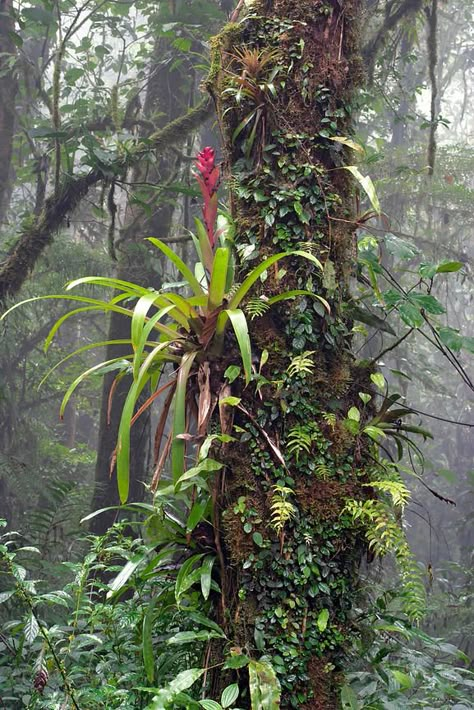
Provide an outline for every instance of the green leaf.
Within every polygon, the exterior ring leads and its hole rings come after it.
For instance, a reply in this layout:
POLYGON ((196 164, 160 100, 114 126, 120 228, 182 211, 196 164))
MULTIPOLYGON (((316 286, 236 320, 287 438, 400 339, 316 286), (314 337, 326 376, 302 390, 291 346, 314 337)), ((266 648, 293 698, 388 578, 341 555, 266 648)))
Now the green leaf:
POLYGON ((279 710, 281 693, 280 685, 275 672, 271 664, 267 661, 263 659, 259 661, 250 660, 249 665, 249 682, 251 702, 251 710, 279 710))
POLYGON ((189 688, 204 674, 206 669, 191 668, 181 672, 169 683, 163 688, 158 690, 158 694, 154 697, 152 701, 146 708, 146 710, 167 710, 170 704, 177 696, 180 692, 189 688))
POLYGON ((378 372, 370 374, 370 378, 371 380, 379 390, 384 390, 386 382, 385 378, 382 373, 378 372))
POLYGON ((10 599, 15 593, 15 590, 9 590, 11 591, 1 592, 0 595, 0 604, 4 603, 10 599))
POLYGON ((186 533, 191 533, 196 527, 204 518, 205 512, 208 506, 208 500, 194 502, 192 507, 188 516, 186 524, 186 533))
POLYGON ((197 245, 195 240, 196 251, 201 260, 203 268, 208 270, 209 274, 212 270, 213 266, 214 256, 210 244, 207 232, 202 222, 197 218, 195 218, 195 222, 197 237, 197 245))
POLYGON ((229 304, 230 308, 232 309, 238 306, 249 291, 251 287, 268 268, 283 258, 291 256, 298 256, 306 259, 310 261, 322 270, 322 266, 320 261, 310 253, 299 250, 295 250, 295 251, 283 252, 278 253, 266 259, 253 269, 238 289, 232 298, 229 304))
POLYGON ((421 263, 419 269, 419 274, 424 278, 428 278, 430 279, 434 277, 437 272, 437 265, 430 263, 421 263))
POLYGON ((440 327, 437 332, 439 336, 442 343, 455 352, 457 352, 461 350, 463 346, 463 337, 459 333, 459 331, 450 327, 440 327))
POLYGON ((132 560, 128 561, 120 572, 112 581, 109 585, 109 590, 107 593, 107 598, 109 598, 123 587, 139 566, 148 556, 148 552, 135 555, 132 560))
POLYGON ((255 544, 259 547, 263 547, 264 545, 264 540, 262 534, 259 532, 254 532, 252 537, 255 544))
POLYGON ((348 685, 344 685, 341 690, 341 702, 343 710, 359 710, 360 706, 358 702, 357 697, 353 689, 348 685))
POLYGON ((229 396, 219 399, 219 405, 237 406, 240 404, 241 400, 242 399, 234 396, 229 396))
POLYGON ((155 664, 153 648, 153 640, 152 638, 154 617, 156 605, 162 600, 163 592, 161 592, 153 598, 148 606, 144 616, 142 632, 142 653, 144 666, 147 678, 150 683, 152 683, 154 679, 155 669, 155 664))
POLYGON ((171 449, 171 467, 173 480, 175 484, 183 474, 185 465, 185 456, 186 444, 185 440, 178 438, 179 434, 184 434, 186 430, 186 405, 187 383, 190 371, 197 355, 197 351, 184 354, 182 360, 178 373, 174 403, 173 438, 171 449))
POLYGON ((405 673, 395 669, 391 669, 391 673, 399 684, 402 689, 408 689, 413 687, 414 681, 409 675, 405 673))
POLYGON ((363 189, 366 193, 374 210, 377 214, 381 214, 381 208, 379 200, 373 183, 370 176, 364 176, 359 170, 356 166, 344 166, 344 168, 352 173, 363 189))
POLYGON ((28 616, 23 628, 26 643, 30 645, 32 644, 39 632, 39 625, 33 613, 30 613, 28 616))
POLYGON ((247 655, 234 655, 229 657, 224 664, 223 669, 239 669, 247 666, 250 661, 250 659, 247 655))
POLYGON ((328 139, 344 145, 362 154, 365 154, 365 151, 364 147, 357 143, 353 140, 347 137, 339 136, 332 136, 334 137, 329 136, 328 139))
POLYGON ((209 313, 222 306, 224 300, 228 266, 230 255, 230 248, 218 248, 215 253, 211 278, 209 286, 208 307, 209 313))
POLYGON ((181 597, 187 589, 189 589, 188 577, 192 574, 193 569, 197 563, 201 560, 204 555, 202 554, 196 554, 187 559, 182 565, 178 573, 175 584, 175 597, 177 602, 179 603, 181 597))
POLYGON ((322 609, 318 616, 317 621, 317 625, 320 632, 324 632, 326 630, 329 618, 329 613, 328 609, 322 609))
POLYGON ((182 645, 190 643, 208 641, 214 638, 221 637, 216 632, 212 631, 182 631, 184 632, 179 632, 168 638, 167 643, 170 645, 182 645))
POLYGON ((229 384, 231 384, 239 377, 241 370, 240 366, 232 365, 225 370, 224 377, 228 380, 229 384))
POLYGON ((420 311, 420 309, 411 303, 402 303, 398 308, 400 316, 404 323, 410 327, 414 328, 418 328, 422 327, 424 323, 424 319, 420 311))
POLYGON ((212 570, 215 560, 214 556, 208 555, 203 561, 201 568, 201 575, 200 579, 202 595, 206 601, 209 597, 210 592, 211 588, 212 578, 212 570))
POLYGON ((439 273, 447 273, 456 272, 463 268, 464 264, 462 262, 445 260, 441 262, 437 265, 436 272, 439 273))
POLYGON ((353 406, 349 410, 347 415, 349 419, 354 421, 356 422, 360 422, 360 412, 357 408, 353 406))
POLYGON ((410 302, 423 309, 430 314, 441 314, 445 313, 445 310, 441 303, 432 295, 418 294, 410 294, 409 298, 410 302))
POLYGON ((222 706, 218 703, 214 701, 209 699, 204 699, 206 700, 200 700, 199 703, 204 709, 205 710, 222 710, 222 706))
POLYGON ((231 322, 238 342, 244 370, 246 383, 249 383, 251 375, 251 346, 247 321, 245 315, 241 309, 226 309, 225 313, 231 322))
POLYGON ((156 361, 156 359, 169 344, 164 342, 155 347, 147 356, 140 368, 138 376, 130 388, 125 401, 119 426, 116 451, 117 461, 116 461, 119 496, 121 503, 126 503, 129 491, 129 472, 130 450, 130 429, 136 403, 141 393, 149 380, 149 376, 148 372, 150 368, 156 361))
POLYGON ((192 272, 180 258, 176 253, 160 240, 153 237, 149 237, 148 240, 163 252, 168 259, 174 264, 196 296, 202 296, 204 293, 202 288, 192 272))
POLYGON ((203 472, 211 472, 219 470, 223 467, 223 463, 221 463, 211 458, 207 458, 202 460, 198 465, 187 470, 178 480, 175 485, 176 490, 181 482, 188 480, 200 475, 203 472))
POLYGON ((221 704, 223 708, 228 708, 235 702, 239 695, 239 687, 237 683, 233 683, 225 688, 222 693, 221 698, 221 704))
POLYGON ((359 392, 358 395, 364 404, 368 404, 368 403, 372 398, 370 394, 362 392, 359 392))
POLYGON ((71 384, 64 395, 60 408, 60 416, 62 419, 66 405, 76 389, 85 379, 105 366, 111 364, 127 362, 123 357, 118 357, 98 364, 81 373, 71 384))
POLYGON ((376 442, 379 442, 381 438, 383 438, 386 436, 383 430, 379 427, 372 425, 367 425, 363 430, 363 432, 376 442))

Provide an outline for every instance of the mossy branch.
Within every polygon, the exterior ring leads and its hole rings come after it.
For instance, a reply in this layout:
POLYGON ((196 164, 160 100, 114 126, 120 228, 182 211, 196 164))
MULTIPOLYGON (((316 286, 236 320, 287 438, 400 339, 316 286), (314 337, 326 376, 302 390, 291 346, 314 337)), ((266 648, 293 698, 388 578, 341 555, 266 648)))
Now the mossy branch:
POLYGON ((56 194, 51 195, 45 202, 43 209, 37 217, 30 217, 24 225, 16 242, 6 259, 0 266, 0 304, 4 304, 7 298, 13 296, 18 292, 44 250, 53 241, 55 232, 60 228, 67 216, 73 212, 92 187, 104 180, 110 179, 110 171, 118 174, 136 165, 146 153, 168 148, 182 141, 183 136, 198 128, 213 113, 213 103, 206 98, 186 113, 150 135, 145 142, 141 141, 124 157, 119 158, 107 168, 107 175, 99 168, 78 177, 66 177, 60 184, 56 194))
POLYGON ((409 16, 417 13, 421 11, 423 7, 423 0, 405 0, 397 6, 396 1, 392 0, 387 5, 385 12, 385 17, 382 24, 371 39, 364 46, 362 52, 367 64, 367 73, 370 84, 373 78, 375 63, 378 55, 385 44, 391 31, 395 29, 399 23, 409 16))

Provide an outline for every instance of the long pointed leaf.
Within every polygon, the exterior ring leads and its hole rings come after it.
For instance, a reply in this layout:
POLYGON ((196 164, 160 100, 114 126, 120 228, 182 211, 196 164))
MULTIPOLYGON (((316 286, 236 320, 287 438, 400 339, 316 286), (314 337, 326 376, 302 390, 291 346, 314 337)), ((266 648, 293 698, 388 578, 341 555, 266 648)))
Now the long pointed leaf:
POLYGON ((163 252, 175 266, 187 282, 196 296, 201 296, 203 293, 201 286, 190 269, 186 265, 167 245, 157 238, 149 237, 148 240, 163 252))
POLYGON ((211 273, 213 262, 213 254, 206 229, 199 218, 194 218, 198 242, 202 259, 201 259, 204 269, 211 273))
POLYGON ((221 307, 224 299, 226 286, 228 265, 229 263, 230 249, 225 247, 217 248, 214 258, 212 273, 209 286, 208 305, 208 311, 211 312, 220 307, 221 307))
POLYGON ((92 276, 90 277, 84 277, 73 280, 66 284, 66 290, 70 290, 82 284, 91 284, 121 290, 127 292, 132 296, 138 296, 145 295, 150 292, 148 289, 137 284, 123 280, 109 277, 92 276))
POLYGON ((44 383, 56 369, 69 359, 91 349, 102 347, 107 347, 110 345, 118 345, 127 344, 131 345, 131 339, 117 339, 119 340, 102 341, 88 344, 81 347, 64 357, 51 368, 41 380, 37 388, 40 389, 44 383))
POLYGON ((165 342, 158 345, 148 354, 140 369, 138 377, 133 383, 128 393, 124 404, 118 432, 117 447, 117 480, 120 502, 124 503, 128 500, 129 484, 130 437, 130 429, 136 403, 149 378, 148 371, 151 366, 156 360, 156 356, 164 350, 169 344, 165 342))
POLYGON ((248 385, 251 375, 251 347, 247 321, 242 309, 228 309, 224 312, 228 315, 232 325, 238 342, 244 370, 246 382, 248 385))
POLYGON ((80 383, 89 376, 103 367, 115 363, 122 361, 128 364, 126 357, 120 356, 100 363, 90 368, 79 375, 71 384, 64 395, 60 408, 60 416, 62 417, 66 406, 70 398, 80 383))
POLYGON ((264 272, 271 266, 283 258, 291 256, 299 256, 308 260, 315 264, 318 268, 323 269, 320 261, 310 253, 299 250, 287 252, 280 252, 266 259, 253 269, 238 289, 232 298, 229 304, 231 309, 237 308, 252 286, 264 272))
POLYGON ((190 371, 196 356, 198 352, 192 352, 183 354, 182 363, 178 372, 174 404, 173 437, 171 452, 171 462, 173 482, 176 483, 185 470, 185 455, 186 441, 177 436, 185 433, 186 429, 186 403, 187 383, 190 371))

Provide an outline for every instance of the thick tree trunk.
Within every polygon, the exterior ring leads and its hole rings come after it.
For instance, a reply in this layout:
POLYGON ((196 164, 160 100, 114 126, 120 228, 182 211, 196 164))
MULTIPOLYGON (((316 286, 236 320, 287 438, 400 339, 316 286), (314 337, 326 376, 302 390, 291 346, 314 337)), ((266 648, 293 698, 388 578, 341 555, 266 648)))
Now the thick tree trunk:
MULTIPOLYGON (((17 83, 13 69, 9 71, 0 71, 0 204, 0 225, 4 221, 10 194, 9 184, 10 180, 12 151, 15 126, 15 102, 17 91, 17 83)), ((11 35, 14 29, 13 19, 9 18, 12 5, 11 0, 0 0, 0 69, 3 69, 5 63, 10 58, 6 55, 15 55, 15 47, 11 35)))
MULTIPOLYGON (((223 619, 229 639, 252 656, 269 655, 282 683, 281 708, 323 709, 338 708, 343 657, 352 633, 351 613, 357 593, 358 567, 366 546, 362 533, 343 512, 347 498, 363 499, 371 463, 364 437, 352 435, 342 423, 351 407, 362 409, 359 392, 371 392, 370 375, 351 355, 351 326, 343 312, 355 263, 353 180, 342 166, 353 163, 346 147, 330 138, 351 136, 353 95, 363 76, 358 47, 360 0, 255 0, 247 18, 239 25, 229 24, 214 41, 213 72, 208 86, 217 104, 225 145, 238 245, 254 244, 261 257, 290 249, 308 249, 323 263, 324 273, 295 257, 270 270, 259 290, 267 298, 290 289, 309 289, 325 297, 331 304, 330 314, 314 299, 296 299, 252 321, 251 334, 254 356, 267 350, 269 359, 260 372, 266 380, 257 397, 252 385, 238 393, 246 413, 238 409, 235 420, 246 433, 239 444, 231 444, 226 453, 225 489, 221 499, 221 536, 227 563, 222 571, 223 619), (287 520, 275 520, 276 505, 283 501, 293 506, 287 520), (239 85, 248 91, 240 104, 234 98, 239 85), (301 364, 303 355, 310 361, 306 370, 301 364)), ((362 413, 362 422, 369 416, 370 403, 362 413)))

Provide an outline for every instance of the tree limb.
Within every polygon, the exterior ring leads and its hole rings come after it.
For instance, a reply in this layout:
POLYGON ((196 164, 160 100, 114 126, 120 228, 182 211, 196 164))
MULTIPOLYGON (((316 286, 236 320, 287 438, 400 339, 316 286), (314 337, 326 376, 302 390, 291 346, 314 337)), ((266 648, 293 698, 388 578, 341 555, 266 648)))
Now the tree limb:
POLYGON ((195 107, 182 116, 169 123, 163 128, 150 135, 145 142, 139 141, 134 150, 111 165, 107 165, 107 170, 95 169, 85 175, 63 179, 56 195, 51 195, 45 202, 43 210, 31 223, 23 227, 18 240, 5 260, 0 266, 0 304, 4 304, 7 298, 13 296, 18 292, 43 251, 53 240, 54 234, 60 227, 68 215, 74 211, 91 188, 103 180, 110 179, 110 172, 117 174, 134 166, 141 160, 144 154, 156 150, 165 149, 182 140, 183 136, 201 125, 213 113, 213 104, 207 97, 195 107))
POLYGON ((383 23, 371 39, 364 46, 362 52, 367 64, 367 71, 370 83, 372 82, 375 63, 378 54, 384 45, 388 34, 396 27, 399 22, 409 15, 420 11, 423 6, 423 0, 404 0, 396 7, 396 0, 391 0, 387 5, 385 11, 385 17, 383 23))

